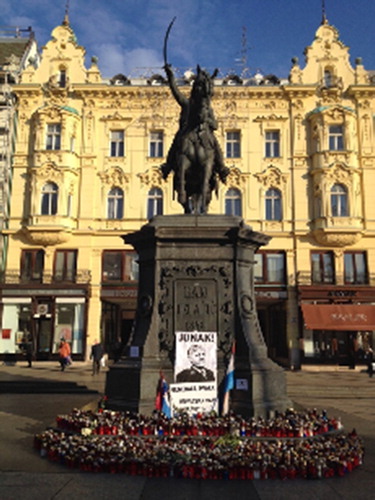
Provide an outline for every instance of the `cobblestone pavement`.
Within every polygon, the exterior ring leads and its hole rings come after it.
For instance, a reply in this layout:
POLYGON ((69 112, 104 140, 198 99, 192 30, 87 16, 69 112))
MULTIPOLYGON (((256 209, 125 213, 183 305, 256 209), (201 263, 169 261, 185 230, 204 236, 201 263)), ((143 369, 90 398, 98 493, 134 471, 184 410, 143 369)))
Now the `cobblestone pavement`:
POLYGON ((0 365, 0 500, 66 499, 157 500, 161 499, 212 500, 230 499, 289 500, 332 500, 336 499, 359 500, 368 500, 375 497, 375 378, 370 379, 361 367, 351 371, 344 367, 305 367, 300 371, 287 373, 288 395, 295 405, 310 408, 327 409, 329 416, 340 416, 347 431, 355 428, 364 440, 366 452, 364 465, 346 477, 323 480, 265 481, 212 481, 131 477, 120 475, 84 473, 70 470, 41 458, 32 448, 33 435, 53 423, 56 415, 69 412, 75 407, 95 407, 104 390, 105 372, 95 376, 91 376, 91 364, 77 363, 62 373, 55 362, 36 362, 31 369, 25 367, 25 363, 21 362, 12 366, 0 365), (51 393, 42 392, 48 381, 51 385, 51 393), (26 388, 39 392, 26 394, 22 392, 26 388), (59 386, 58 393, 54 388, 57 381, 59 386))

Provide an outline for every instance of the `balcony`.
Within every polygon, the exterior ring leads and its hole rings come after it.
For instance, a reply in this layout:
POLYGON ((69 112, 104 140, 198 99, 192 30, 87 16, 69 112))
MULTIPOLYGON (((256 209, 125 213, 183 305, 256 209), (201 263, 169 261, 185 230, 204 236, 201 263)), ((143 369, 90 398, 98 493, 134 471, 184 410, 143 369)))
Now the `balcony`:
POLYGON ((30 244, 34 245, 51 246, 67 242, 70 239, 72 230, 76 228, 77 224, 75 219, 67 216, 49 215, 34 215, 29 217, 27 224, 23 229, 23 233, 26 239, 30 244))
POLYGON ((85 285, 90 284, 92 279, 91 270, 85 269, 81 269, 76 272, 73 280, 60 279, 56 279, 52 273, 45 271, 41 277, 35 276, 34 277, 22 275, 19 269, 9 269, 0 275, 1 284, 12 285, 25 285, 34 287, 38 285, 49 285, 53 284, 54 286, 85 285))
POLYGON ((344 247, 353 245, 362 239, 363 225, 363 219, 359 217, 321 217, 312 221, 311 226, 311 232, 316 241, 321 245, 337 247, 344 247))

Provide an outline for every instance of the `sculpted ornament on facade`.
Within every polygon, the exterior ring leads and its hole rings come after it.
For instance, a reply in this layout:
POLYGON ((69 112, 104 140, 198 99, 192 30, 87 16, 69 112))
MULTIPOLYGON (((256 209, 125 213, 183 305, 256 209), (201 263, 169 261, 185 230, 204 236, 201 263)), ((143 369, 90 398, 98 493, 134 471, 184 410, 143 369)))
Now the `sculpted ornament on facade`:
POLYGON ((58 183, 63 181, 64 175, 63 171, 54 163, 49 162, 44 164, 38 168, 32 168, 31 171, 37 182, 41 182, 41 181, 45 182, 47 180, 56 182, 58 183))
POLYGON ((128 117, 121 114, 117 111, 115 113, 107 115, 100 117, 100 121, 110 121, 119 122, 117 121, 130 122, 131 120, 132 119, 128 117))
POLYGON ((348 167, 342 164, 335 164, 325 169, 324 173, 327 179, 332 182, 337 183, 337 182, 345 184, 347 187, 351 185, 353 181, 354 172, 348 167))
POLYGON ((258 174, 254 174, 258 181, 266 188, 271 187, 275 187, 284 188, 286 184, 288 178, 288 174, 282 173, 281 170, 273 165, 270 165, 266 170, 258 174))
POLYGON ((146 186, 149 186, 160 187, 166 183, 163 179, 162 175, 161 170, 158 165, 147 170, 143 173, 139 173, 138 176, 140 179, 142 184, 146 186))
MULTIPOLYGON (((28 242, 33 245, 40 245, 44 247, 57 245, 62 244, 68 242, 71 237, 71 233, 66 230, 54 230, 49 227, 48 232, 41 228, 24 228, 22 232, 28 242)), ((54 219, 49 222, 53 225, 54 219)), ((49 217, 49 219, 53 219, 53 217, 49 217)))
POLYGON ((324 246, 338 247, 342 247, 351 246, 357 243, 362 237, 362 232, 356 232, 352 233, 348 232, 346 233, 339 231, 327 231, 323 229, 318 229, 313 231, 313 235, 316 241, 320 244, 324 246))
POLYGON ((130 183, 130 179, 129 175, 125 174, 120 167, 110 167, 104 172, 98 174, 103 184, 110 186, 123 186, 130 183))
POLYGON ((232 167, 227 178, 227 186, 230 187, 230 186, 242 189, 246 186, 246 183, 250 175, 242 173, 242 171, 237 167, 232 167))

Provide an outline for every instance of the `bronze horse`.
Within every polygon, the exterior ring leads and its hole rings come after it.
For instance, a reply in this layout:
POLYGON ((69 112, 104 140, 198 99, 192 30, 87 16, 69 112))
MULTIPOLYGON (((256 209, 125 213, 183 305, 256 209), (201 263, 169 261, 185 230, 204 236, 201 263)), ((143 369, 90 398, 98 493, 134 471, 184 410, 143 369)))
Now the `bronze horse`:
POLYGON ((208 206, 211 200, 213 190, 217 191, 218 184, 217 175, 224 182, 230 170, 224 166, 221 150, 214 134, 217 125, 211 105, 211 98, 213 94, 213 80, 217 73, 217 69, 211 76, 197 65, 197 74, 192 87, 191 95, 188 99, 178 88, 170 65, 166 64, 165 69, 170 87, 173 95, 181 107, 180 126, 168 154, 167 161, 162 167, 163 177, 167 177, 172 169, 174 173, 174 189, 177 193, 179 203, 184 207, 185 213, 207 213, 208 206))

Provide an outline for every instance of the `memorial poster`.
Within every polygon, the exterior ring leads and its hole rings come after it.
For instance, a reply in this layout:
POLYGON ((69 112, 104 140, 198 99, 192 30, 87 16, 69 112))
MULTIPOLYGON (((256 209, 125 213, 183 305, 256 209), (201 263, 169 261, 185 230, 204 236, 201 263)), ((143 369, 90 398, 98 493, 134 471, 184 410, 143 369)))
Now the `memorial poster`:
POLYGON ((180 411, 185 411, 191 414, 202 413, 206 413, 213 410, 217 411, 218 404, 217 387, 217 332, 195 332, 176 332, 176 352, 174 372, 175 383, 170 386, 171 403, 173 412, 180 411))

